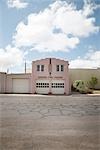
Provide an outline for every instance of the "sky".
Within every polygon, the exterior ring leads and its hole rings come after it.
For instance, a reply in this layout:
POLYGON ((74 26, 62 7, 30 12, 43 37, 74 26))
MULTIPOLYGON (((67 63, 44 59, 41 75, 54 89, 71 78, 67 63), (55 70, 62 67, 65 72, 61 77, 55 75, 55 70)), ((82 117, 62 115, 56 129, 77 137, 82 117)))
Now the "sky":
POLYGON ((0 71, 7 71, 7 70, 11 73, 24 72, 24 66, 25 60, 27 65, 27 69, 31 69, 31 62, 34 60, 46 58, 50 57, 62 59, 69 61, 69 68, 100 68, 100 0, 0 0, 0 71))

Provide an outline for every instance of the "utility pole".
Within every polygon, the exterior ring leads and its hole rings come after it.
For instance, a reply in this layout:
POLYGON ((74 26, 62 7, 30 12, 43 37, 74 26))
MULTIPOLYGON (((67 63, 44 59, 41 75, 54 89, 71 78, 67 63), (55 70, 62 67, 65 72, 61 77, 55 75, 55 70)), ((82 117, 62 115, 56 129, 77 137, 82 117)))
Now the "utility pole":
POLYGON ((26 59, 25 61, 25 75, 26 73, 26 59))
POLYGON ((7 75, 9 72, 9 68, 7 68, 7 75))

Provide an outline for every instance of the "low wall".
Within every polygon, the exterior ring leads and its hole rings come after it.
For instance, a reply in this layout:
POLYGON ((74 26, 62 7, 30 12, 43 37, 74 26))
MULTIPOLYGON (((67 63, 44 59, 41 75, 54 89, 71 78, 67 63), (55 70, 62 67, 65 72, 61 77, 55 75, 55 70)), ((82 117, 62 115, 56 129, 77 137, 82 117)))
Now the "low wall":
POLYGON ((95 89, 100 89, 100 69, 69 69, 69 73, 71 85, 72 85, 72 83, 76 80, 84 80, 86 82, 90 80, 92 76, 93 76, 97 77, 98 81, 98 83, 95 87, 95 89))
POLYGON ((5 93, 6 81, 6 73, 0 72, 0 93, 5 93))

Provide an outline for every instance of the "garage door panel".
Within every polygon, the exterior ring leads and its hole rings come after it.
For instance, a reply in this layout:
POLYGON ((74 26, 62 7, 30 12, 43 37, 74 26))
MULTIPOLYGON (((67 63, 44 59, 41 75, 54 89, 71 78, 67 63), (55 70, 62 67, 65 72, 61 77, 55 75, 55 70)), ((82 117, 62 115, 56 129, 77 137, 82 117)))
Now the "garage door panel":
POLYGON ((64 82, 63 80, 52 80, 52 87, 51 85, 52 89, 51 87, 52 91, 52 94, 64 94, 65 89, 64 91, 65 88, 64 85, 65 87, 64 82))
POLYGON ((29 93, 29 79, 13 79, 13 93, 29 93))
POLYGON ((37 80, 36 83, 36 93, 43 94, 48 94, 49 92, 49 80, 37 80))
POLYGON ((64 94, 65 92, 65 85, 64 80, 37 80, 36 83, 36 93, 45 94, 51 93, 54 94, 64 94))

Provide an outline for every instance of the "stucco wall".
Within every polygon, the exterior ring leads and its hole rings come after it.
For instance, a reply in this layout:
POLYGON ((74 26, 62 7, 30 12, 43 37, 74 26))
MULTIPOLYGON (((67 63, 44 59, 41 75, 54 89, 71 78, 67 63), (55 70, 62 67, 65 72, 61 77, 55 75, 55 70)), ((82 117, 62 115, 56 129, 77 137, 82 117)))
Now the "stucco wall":
POLYGON ((30 85, 29 90, 31 94, 31 74, 7 74, 6 85, 6 93, 12 93, 12 91, 13 79, 29 79, 29 83, 30 85))
POLYGON ((6 73, 4 73, 0 72, 0 93, 5 93, 6 80, 6 73))
POLYGON ((53 79, 64 80, 65 82, 65 93, 68 94, 70 93, 69 83, 69 79, 68 66, 68 62, 63 60, 52 58, 51 59, 51 65, 50 62, 50 58, 45 58, 47 59, 43 59, 35 61, 32 62, 32 85, 33 93, 35 93, 36 88, 35 84, 36 86, 36 81, 37 79, 41 79, 42 77, 42 79, 53 80, 53 79), (64 65, 64 70, 63 72, 59 71, 57 73, 56 69, 56 65, 64 65), (37 65, 44 65, 45 67, 44 66, 44 70, 43 72, 39 71, 37 71, 37 65), (51 75, 49 74, 51 71, 51 75))
POLYGON ((70 80, 71 84, 76 80, 84 80, 86 82, 90 80, 92 76, 94 76, 98 78, 98 83, 95 87, 95 89, 100 89, 100 69, 69 69, 70 80))
MULTIPOLYGON (((29 79, 29 82, 30 82, 30 93, 33 93, 33 86, 32 85, 34 85, 34 81, 33 80, 35 79, 35 76, 36 78, 41 75, 41 74, 35 74, 35 72, 34 72, 34 64, 32 69, 33 69, 33 76, 32 76, 32 80, 31 80, 31 74, 6 74, 6 73, 2 73, 2 72, 0 72, 0 93, 5 93, 6 92, 6 93, 11 93, 12 92, 12 81, 13 81, 13 78, 20 79, 20 78, 25 79, 26 78, 26 79, 29 79)), ((92 76, 94 76, 98 78, 98 84, 95 86, 96 89, 100 89, 100 69, 69 69, 70 84, 72 84, 75 80, 83 80, 86 81, 86 82, 89 81, 92 76)), ((47 60, 45 60, 46 62, 44 62, 44 64, 46 63, 47 65, 49 62, 47 60)), ((49 75, 47 71, 45 72, 46 73, 45 76, 48 76, 49 75)), ((64 75, 66 75, 67 73, 66 71, 64 75)), ((64 76, 61 77, 64 78, 64 76)), ((42 74, 44 76, 44 74, 42 74)), ((62 62, 63 63, 63 61, 62 62)), ((40 63, 41 64, 41 62, 40 63)), ((35 65, 37 64, 37 63, 35 65)), ((68 71, 68 70, 66 69, 68 71)), ((60 75, 61 76, 61 74, 60 75)), ((69 88, 67 87, 67 88, 69 88)), ((61 62, 60 62, 61 63, 61 62)), ((54 66, 53 67, 54 67, 54 66)), ((54 69, 53 69, 54 70, 54 69)))

